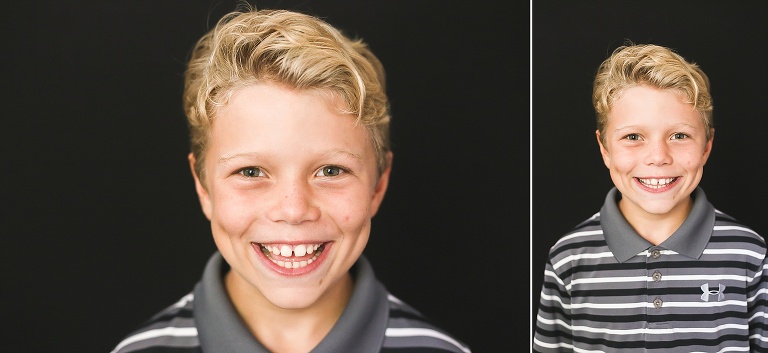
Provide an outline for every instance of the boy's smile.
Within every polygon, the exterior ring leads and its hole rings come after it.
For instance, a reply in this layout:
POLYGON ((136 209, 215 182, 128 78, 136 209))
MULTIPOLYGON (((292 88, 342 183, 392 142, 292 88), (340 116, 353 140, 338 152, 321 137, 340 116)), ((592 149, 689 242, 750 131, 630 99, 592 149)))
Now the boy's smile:
POLYGON ((236 305, 241 297, 249 304, 290 310, 323 307, 322 300, 345 300, 351 289, 351 281, 348 271, 361 254, 368 241, 371 219, 377 211, 386 189, 389 169, 379 177, 374 149, 365 126, 355 124, 354 116, 340 112, 341 103, 326 92, 292 90, 278 85, 265 83, 246 86, 233 91, 228 103, 218 110, 211 130, 203 180, 196 178, 196 186, 204 212, 210 221, 215 243, 232 270, 227 275, 227 288, 236 305))
POLYGON ((637 178, 641 185, 648 188, 652 192, 656 191, 660 192, 664 191, 670 187, 672 183, 678 180, 677 178, 637 178))
POLYGON ((264 264, 271 267, 275 271, 287 276, 299 276, 313 271, 325 259, 324 255, 326 249, 330 250, 332 242, 324 242, 322 243, 312 243, 295 245, 286 243, 272 243, 268 244, 258 243, 251 243, 257 253, 263 254, 265 259, 273 262, 264 264))
POLYGON ((265 256, 279 266, 289 269, 303 268, 317 260, 317 259, 324 249, 326 243, 312 244, 301 244, 294 246, 287 244, 261 244, 253 243, 265 256))
POLYGON ((691 204, 690 195, 700 182, 705 164, 712 148, 712 139, 707 140, 701 115, 694 109, 692 104, 684 102, 682 93, 671 90, 662 90, 642 85, 623 90, 609 113, 603 144, 598 130, 597 136, 604 162, 609 171, 613 182, 622 195, 619 206, 630 224, 639 219, 659 218, 683 221, 687 215, 691 204))

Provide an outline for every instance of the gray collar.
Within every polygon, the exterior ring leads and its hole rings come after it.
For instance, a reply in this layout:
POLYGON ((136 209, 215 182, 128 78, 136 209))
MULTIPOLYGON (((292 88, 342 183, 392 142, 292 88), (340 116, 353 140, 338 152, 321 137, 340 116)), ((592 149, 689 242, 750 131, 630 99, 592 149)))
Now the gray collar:
MULTIPOLYGON (((329 333, 311 352, 318 353, 359 352, 363 353, 379 351, 383 341, 387 323, 389 311, 387 292, 383 285, 375 278, 371 265, 365 257, 361 256, 351 270, 355 282, 352 296, 343 313, 329 333)), ((226 293, 223 283, 223 276, 230 268, 217 250, 208 261, 201 280, 194 288, 194 316, 197 326, 202 352, 231 353, 251 352, 256 353, 270 353, 265 347, 255 339, 241 319, 226 293)))
MULTIPOLYGON (((694 202, 691 212, 683 223, 669 238, 658 246, 692 258, 699 258, 703 252, 712 234, 715 221, 715 210, 713 206, 707 199, 703 190, 698 186, 692 194, 694 202)), ((600 222, 607 245, 619 262, 624 262, 653 245, 638 234, 625 219, 618 207, 618 202, 621 196, 614 186, 608 193, 600 212, 600 222)))

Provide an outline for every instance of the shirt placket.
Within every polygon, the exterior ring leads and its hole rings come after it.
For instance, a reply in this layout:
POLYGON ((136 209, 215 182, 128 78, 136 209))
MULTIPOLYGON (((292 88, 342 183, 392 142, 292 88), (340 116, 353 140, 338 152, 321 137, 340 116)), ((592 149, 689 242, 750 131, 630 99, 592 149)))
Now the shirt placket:
MULTIPOLYGON (((648 278, 646 295, 647 301, 650 305, 647 305, 646 315, 647 321, 647 329, 651 330, 656 329, 669 329, 669 324, 665 317, 668 310, 665 306, 667 305, 665 295, 668 282, 664 280, 664 276, 667 275, 666 270, 661 264, 664 259, 663 249, 659 247, 651 247, 649 250, 649 255, 646 260, 646 269, 648 278)), ((659 339, 660 335, 646 335, 646 341, 653 341, 659 339)))

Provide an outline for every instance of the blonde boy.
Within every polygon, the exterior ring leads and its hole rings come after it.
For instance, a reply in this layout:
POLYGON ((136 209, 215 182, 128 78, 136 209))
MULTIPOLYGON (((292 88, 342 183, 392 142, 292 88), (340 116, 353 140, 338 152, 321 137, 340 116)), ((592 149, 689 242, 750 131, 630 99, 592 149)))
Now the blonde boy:
POLYGON ((384 68, 364 42, 347 38, 340 31, 316 17, 290 11, 249 9, 228 14, 195 45, 185 77, 184 105, 191 132, 190 166, 203 212, 209 220, 217 251, 210 259, 200 281, 188 295, 150 319, 116 346, 113 353, 142 352, 277 352, 281 353, 316 352, 438 352, 470 353, 468 347, 449 334, 428 322, 418 311, 396 298, 376 279, 371 265, 362 254, 370 234, 372 221, 387 191, 392 159, 389 138, 390 113, 384 83, 384 68))
POLYGON ((551 248, 546 266, 533 343, 534 352, 749 352, 768 351, 766 308, 768 303, 767 282, 764 273, 766 245, 762 237, 746 226, 714 208, 699 185, 714 140, 713 109, 708 77, 695 63, 689 62, 672 50, 661 46, 632 44, 617 48, 599 67, 594 81, 593 102, 597 117, 596 140, 614 186, 608 193, 601 210, 564 236, 551 248))

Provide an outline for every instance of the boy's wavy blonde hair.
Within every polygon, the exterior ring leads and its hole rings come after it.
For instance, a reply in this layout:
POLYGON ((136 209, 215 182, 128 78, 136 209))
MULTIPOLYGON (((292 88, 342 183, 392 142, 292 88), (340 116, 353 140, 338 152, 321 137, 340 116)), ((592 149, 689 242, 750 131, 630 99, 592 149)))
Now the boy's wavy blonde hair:
POLYGON ((705 128, 707 140, 712 137, 711 132, 713 125, 713 103, 710 91, 710 83, 708 77, 697 64, 687 61, 681 56, 669 48, 650 44, 635 44, 629 43, 615 49, 611 55, 599 66, 594 80, 592 100, 597 117, 597 128, 600 133, 601 141, 605 145, 605 130, 607 123, 607 116, 616 100, 625 89, 641 85, 646 85, 660 89, 669 89, 681 92, 685 98, 687 103, 691 103, 700 114, 705 128))
POLYGON ((204 162, 210 130, 218 109, 226 105, 233 91, 244 86, 260 83, 280 84, 299 90, 316 90, 341 99, 344 103, 343 113, 355 116, 357 123, 367 127, 377 158, 377 167, 380 173, 388 167, 386 155, 390 150, 389 124, 390 120, 389 104, 385 89, 385 74, 382 64, 362 40, 349 38, 324 20, 305 14, 284 10, 256 10, 248 6, 227 14, 196 43, 189 59, 184 80, 183 105, 190 131, 191 151, 195 158, 194 172, 204 181, 204 162))

